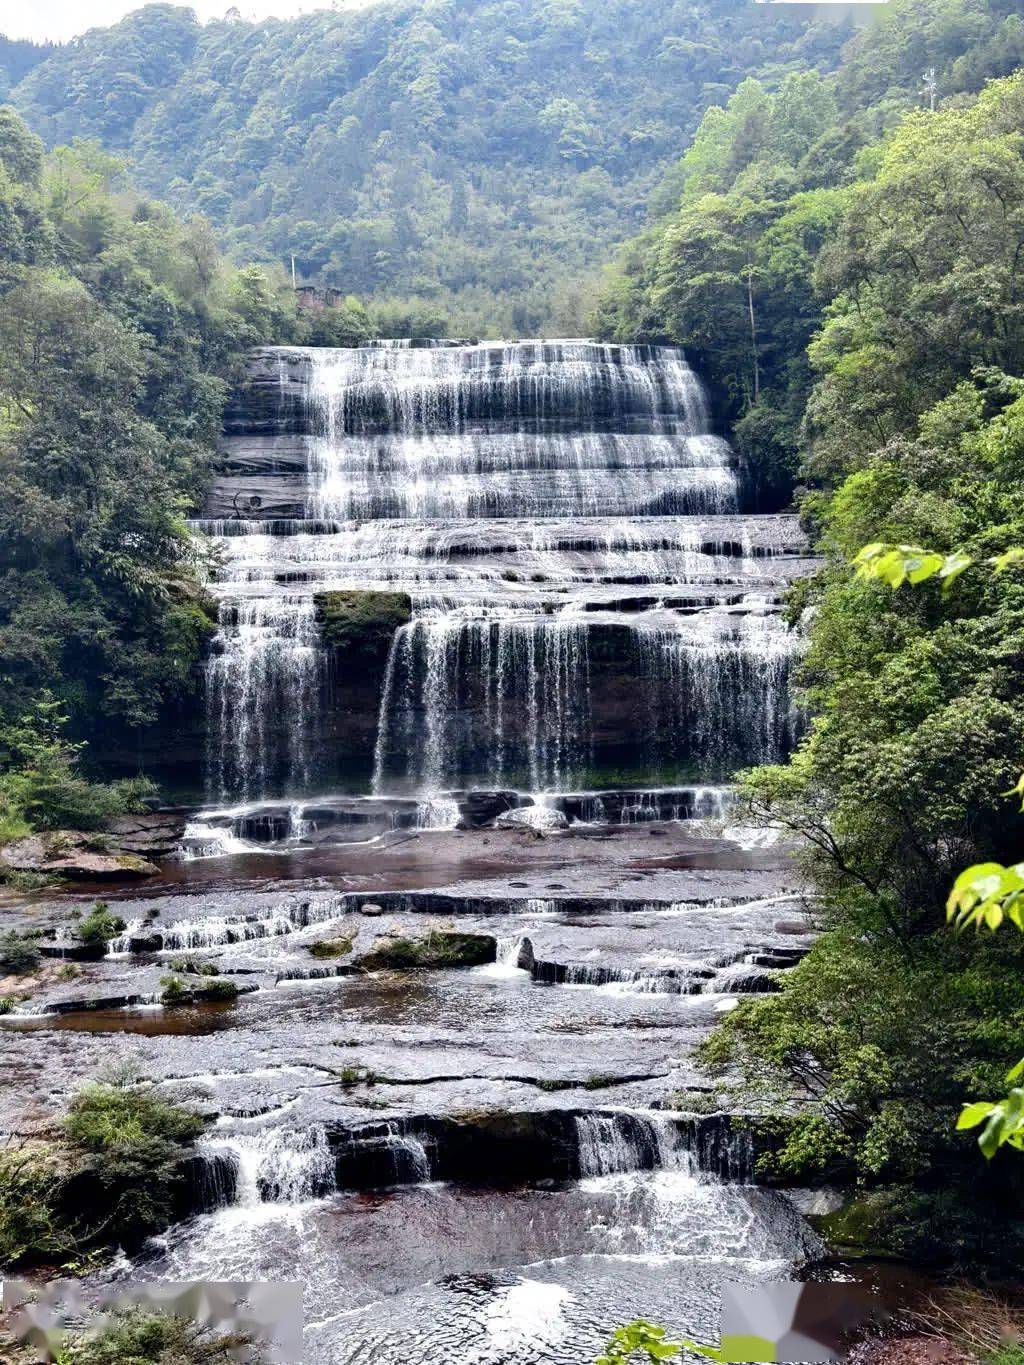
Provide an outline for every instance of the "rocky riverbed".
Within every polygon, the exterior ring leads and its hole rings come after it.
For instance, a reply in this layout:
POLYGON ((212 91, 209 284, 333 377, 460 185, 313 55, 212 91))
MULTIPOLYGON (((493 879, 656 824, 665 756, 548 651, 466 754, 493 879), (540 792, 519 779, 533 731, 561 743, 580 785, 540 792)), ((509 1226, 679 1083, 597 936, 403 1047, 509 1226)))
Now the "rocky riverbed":
POLYGON ((0 1021, 0 1062, 8 1079, 4 1127, 23 1137, 46 1131, 79 1083, 117 1060, 210 1118, 195 1176, 195 1205, 206 1209, 112 1274, 138 1278, 288 1278, 305 1266, 310 1361, 589 1361, 613 1323, 641 1312, 714 1336, 714 1281, 727 1265, 745 1275, 789 1274, 821 1247, 786 1195, 752 1186, 751 1144, 713 1104, 692 1058, 695 1045, 744 992, 772 990, 812 942, 808 906, 786 850, 750 849, 679 822, 639 827, 575 828, 538 838, 530 829, 413 832, 369 843, 168 864, 161 884, 105 896, 125 927, 97 960, 75 960, 73 916, 91 903, 80 894, 40 895, 3 910, 4 926, 33 930, 50 957, 33 990, 0 1021), (202 999, 212 980, 234 983, 237 999, 202 999))

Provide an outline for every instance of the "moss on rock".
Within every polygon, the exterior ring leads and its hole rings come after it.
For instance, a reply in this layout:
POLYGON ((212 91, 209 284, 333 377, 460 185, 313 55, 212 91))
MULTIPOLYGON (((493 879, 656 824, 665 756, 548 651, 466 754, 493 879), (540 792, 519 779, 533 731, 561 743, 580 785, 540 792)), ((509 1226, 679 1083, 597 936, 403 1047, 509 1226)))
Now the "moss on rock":
POLYGON ((314 598, 324 643, 338 652, 367 660, 382 660, 386 656, 395 632, 410 621, 412 614, 411 599, 407 593, 349 590, 317 594, 314 598))
POLYGON ((388 969, 445 968, 483 965, 494 961, 496 956, 496 941, 493 936, 434 930, 421 939, 396 938, 382 942, 361 958, 359 965, 367 969, 388 969))
POLYGON ((345 956, 351 952, 354 940, 350 937, 338 937, 333 939, 321 940, 310 945, 309 952, 314 958, 333 958, 345 956))

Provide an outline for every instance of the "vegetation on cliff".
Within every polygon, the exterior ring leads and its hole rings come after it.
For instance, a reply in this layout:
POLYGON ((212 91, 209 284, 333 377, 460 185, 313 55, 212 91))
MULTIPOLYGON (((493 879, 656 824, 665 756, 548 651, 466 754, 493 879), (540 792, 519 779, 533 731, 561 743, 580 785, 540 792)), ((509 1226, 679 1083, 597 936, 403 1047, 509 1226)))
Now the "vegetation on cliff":
POLYGON ((213 625, 194 546, 184 523, 205 490, 226 395, 248 346, 267 339, 304 339, 310 331, 282 280, 259 268, 235 269, 221 258, 205 219, 178 220, 168 209, 129 190, 118 162, 91 143, 57 148, 50 154, 10 108, 0 109, 0 477, 4 490, 0 511, 0 842, 34 829, 97 828, 116 815, 138 810, 153 791, 143 780, 104 785, 89 781, 87 744, 130 748, 131 736, 194 699, 196 658, 213 625))
POLYGON ((315 595, 315 603, 321 625, 321 636, 325 644, 336 651, 340 658, 350 663, 384 662, 395 632, 412 618, 411 600, 408 593, 352 590, 340 590, 315 595))
POLYGON ((192 1111, 170 1104, 126 1076, 85 1086, 72 1101, 61 1129, 50 1143, 33 1143, 0 1149, 0 1268, 8 1271, 22 1264, 64 1265, 121 1246, 137 1246, 147 1236, 167 1226, 184 1191, 181 1161, 204 1128, 203 1120, 192 1111))

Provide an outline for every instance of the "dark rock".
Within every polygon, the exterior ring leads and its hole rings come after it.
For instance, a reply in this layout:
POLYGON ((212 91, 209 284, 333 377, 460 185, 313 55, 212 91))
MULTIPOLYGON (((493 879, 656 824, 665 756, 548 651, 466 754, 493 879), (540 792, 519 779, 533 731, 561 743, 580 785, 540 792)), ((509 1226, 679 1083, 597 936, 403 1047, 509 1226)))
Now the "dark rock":
POLYGON ((479 828, 492 824, 498 817, 522 804, 522 798, 518 793, 511 791, 496 791, 474 790, 458 797, 458 804, 461 818, 467 828, 479 828))
POLYGON ((186 813, 181 810, 163 810, 149 813, 120 817, 110 822, 107 831, 120 852, 141 854, 151 857, 165 857, 174 851, 183 839, 186 822, 186 813))
POLYGON ((153 934, 132 936, 129 940, 129 951, 134 954, 142 954, 159 952, 163 945, 163 936, 159 933, 151 933, 153 934))

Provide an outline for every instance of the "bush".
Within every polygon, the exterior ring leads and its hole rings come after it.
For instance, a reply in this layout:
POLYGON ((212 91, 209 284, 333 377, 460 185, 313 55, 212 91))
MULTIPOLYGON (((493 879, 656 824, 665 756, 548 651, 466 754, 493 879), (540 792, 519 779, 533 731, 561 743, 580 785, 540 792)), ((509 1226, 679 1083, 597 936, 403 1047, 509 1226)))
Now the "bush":
POLYGON ((73 1248, 74 1240, 55 1212, 55 1201, 60 1185, 54 1163, 44 1148, 0 1149, 0 1269, 10 1268, 26 1260, 38 1261, 62 1256, 73 1248))
POLYGON ((119 1313, 113 1325, 96 1335, 80 1333, 65 1347, 61 1356, 61 1365, 205 1365, 243 1359, 254 1365, 265 1359, 264 1354, 253 1346, 251 1338, 241 1335, 219 1336, 188 1319, 136 1310, 119 1313))
POLYGON ((71 743, 63 737, 68 718, 57 701, 45 692, 31 711, 0 731, 0 756, 8 768, 0 777, 0 844, 35 830, 100 829, 112 818, 141 811, 156 792, 155 784, 143 776, 111 783, 90 783, 78 770, 83 746, 71 743))
POLYGON ((160 983, 163 988, 160 1001, 165 1005, 171 1006, 188 1002, 191 998, 191 992, 184 982, 178 976, 164 976, 160 978, 160 983))
POLYGON ((109 1197, 101 1232, 105 1241, 132 1245, 167 1225, 172 1214, 174 1198, 180 1189, 178 1164, 185 1150, 203 1132, 204 1122, 195 1112, 167 1103, 150 1092, 126 1085, 95 1083, 86 1087, 74 1098, 63 1128, 71 1147, 84 1159, 82 1164, 109 1197))
POLYGON ((212 962, 192 957, 172 960, 171 965, 172 972, 196 975, 213 976, 217 974, 217 966, 212 962))
POLYGON ((82 942, 93 947, 103 947, 124 930, 125 922, 119 917, 112 914, 105 902, 98 901, 91 912, 78 923, 76 931, 82 942))
POLYGON ((216 979, 201 988, 203 999, 210 1001, 232 1001, 236 999, 239 993, 238 985, 233 981, 226 979, 216 979))
POLYGON ((411 599, 408 594, 370 591, 351 590, 317 594, 315 600, 325 645, 363 659, 381 661, 386 657, 395 632, 412 619, 411 599))
POLYGON ((39 950, 30 936, 11 930, 0 935, 0 971, 4 974, 22 974, 31 972, 37 967, 40 960, 39 950))
POLYGON ((422 939, 396 938, 374 948, 360 960, 360 965, 368 969, 391 969, 440 968, 481 965, 494 961, 495 943, 489 936, 435 930, 422 939))
POLYGON ((311 945, 309 951, 314 958, 333 958, 348 955, 352 950, 354 940, 350 937, 340 937, 334 939, 322 940, 311 945))

